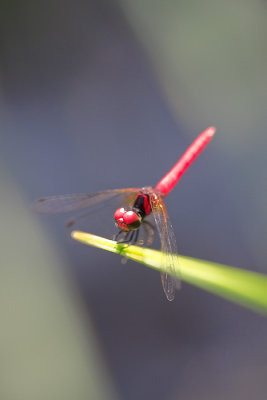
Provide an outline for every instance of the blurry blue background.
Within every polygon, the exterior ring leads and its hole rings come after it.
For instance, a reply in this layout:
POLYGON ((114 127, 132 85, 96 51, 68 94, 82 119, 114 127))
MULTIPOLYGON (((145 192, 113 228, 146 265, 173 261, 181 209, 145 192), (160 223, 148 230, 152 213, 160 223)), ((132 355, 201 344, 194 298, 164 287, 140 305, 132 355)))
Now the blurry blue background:
POLYGON ((3 380, 1 399, 83 399, 88 398, 145 399, 265 399, 267 364, 266 320, 244 309, 185 284, 172 305, 165 300, 158 274, 132 262, 122 265, 118 257, 73 242, 67 238, 62 217, 41 217, 29 211, 32 200, 46 195, 97 191, 120 187, 153 185, 162 177, 199 133, 210 125, 218 127, 213 141, 167 199, 169 213, 175 229, 180 253, 266 273, 266 156, 267 98, 266 1, 203 2, 191 1, 166 2, 93 0, 89 1, 0 1, 0 81, 1 131, 0 135, 2 244, 1 319, 3 327, 1 343, 3 380))

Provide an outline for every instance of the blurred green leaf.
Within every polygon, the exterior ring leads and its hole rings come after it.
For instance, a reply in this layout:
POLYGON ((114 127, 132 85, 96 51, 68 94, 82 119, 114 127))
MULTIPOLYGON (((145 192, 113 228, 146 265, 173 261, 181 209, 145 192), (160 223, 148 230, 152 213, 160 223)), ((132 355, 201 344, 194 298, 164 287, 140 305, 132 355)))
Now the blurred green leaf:
POLYGON ((266 37, 267 31, 266 17, 267 9, 264 2, 249 0, 229 0, 218 2, 207 0, 200 2, 196 0, 180 1, 167 0, 163 2, 152 0, 125 0, 120 2, 123 11, 134 31, 143 45, 168 101, 178 120, 186 126, 189 133, 198 129, 200 122, 205 126, 214 123, 224 134, 219 140, 222 147, 226 146, 226 150, 241 153, 250 147, 255 139, 264 140, 266 117, 265 107, 267 99, 266 83, 267 79, 266 37))
POLYGON ((35 215, 28 210, 26 201, 6 170, 5 166, 0 162, 0 191, 1 195, 0 214, 3 229, 0 232, 1 248, 0 311, 1 328, 0 333, 0 370, 0 400, 74 400, 94 399, 113 400, 117 398, 94 328, 89 316, 89 311, 85 312, 81 299, 67 272, 70 268, 67 261, 54 241, 48 241, 35 215))
MULTIPOLYGON (((262 314, 267 314, 267 276, 261 274, 206 261, 179 255, 176 256, 177 262, 176 267, 177 275, 184 281, 215 294, 242 305, 262 314)), ((145 265, 161 272, 167 272, 163 257, 160 251, 150 249, 137 246, 126 246, 104 238, 80 231, 72 231, 72 238, 83 243, 116 253, 145 265)))

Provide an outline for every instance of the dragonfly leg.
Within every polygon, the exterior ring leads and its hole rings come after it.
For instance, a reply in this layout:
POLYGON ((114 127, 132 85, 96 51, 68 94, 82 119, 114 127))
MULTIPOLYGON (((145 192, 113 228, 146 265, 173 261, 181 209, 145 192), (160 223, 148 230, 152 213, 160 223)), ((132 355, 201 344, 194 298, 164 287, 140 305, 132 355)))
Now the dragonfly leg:
POLYGON ((113 241, 117 241, 117 240, 120 235, 122 231, 120 230, 115 234, 113 235, 112 239, 113 241))
POLYGON ((134 244, 137 244, 138 242, 139 235, 140 231, 140 229, 139 229, 135 231, 136 233, 135 232, 134 244))
POLYGON ((116 235, 116 239, 117 243, 123 243, 128 245, 128 246, 136 244, 138 239, 139 233, 139 229, 137 230, 127 232, 121 231, 116 235), (125 234, 123 238, 119 240, 118 239, 118 238, 121 233, 122 232, 125 234))
POLYGON ((113 240, 115 241, 119 241, 118 240, 122 233, 123 234, 127 233, 122 230, 120 230, 113 236, 113 240))
POLYGON ((130 233, 133 233, 131 232, 126 232, 122 230, 120 230, 115 236, 114 240, 118 242, 116 243, 126 243, 126 245, 129 241, 129 239, 128 238, 130 233), (125 235, 119 240, 119 238, 121 234, 125 235))
POLYGON ((137 243, 139 235, 139 229, 131 232, 133 233, 130 235, 129 244, 130 245, 135 245, 137 243))

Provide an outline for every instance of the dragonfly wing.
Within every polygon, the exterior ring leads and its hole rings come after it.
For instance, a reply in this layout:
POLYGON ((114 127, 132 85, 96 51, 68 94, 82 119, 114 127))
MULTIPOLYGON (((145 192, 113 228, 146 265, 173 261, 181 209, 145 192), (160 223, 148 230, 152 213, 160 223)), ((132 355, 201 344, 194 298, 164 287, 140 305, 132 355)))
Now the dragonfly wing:
POLYGON ((168 300, 170 301, 174 300, 175 294, 176 289, 180 288, 181 284, 180 280, 177 276, 177 260, 175 256, 177 253, 177 248, 175 235, 173 230, 172 225, 169 219, 164 201, 161 195, 153 191, 150 195, 150 200, 151 204, 152 212, 157 228, 160 237, 161 243, 161 249, 165 257, 164 262, 166 264, 166 268, 167 272, 161 274, 162 283, 164 291, 168 300))
POLYGON ((129 198, 132 198, 131 194, 137 193, 139 190, 139 188, 127 188, 125 189, 118 189, 108 190, 91 194, 79 194, 61 195, 51 196, 39 199, 34 202, 33 207, 37 212, 54 214, 57 213, 64 213, 81 210, 94 206, 98 205, 99 203, 104 202, 123 194, 128 198, 127 194, 129 194, 129 198))

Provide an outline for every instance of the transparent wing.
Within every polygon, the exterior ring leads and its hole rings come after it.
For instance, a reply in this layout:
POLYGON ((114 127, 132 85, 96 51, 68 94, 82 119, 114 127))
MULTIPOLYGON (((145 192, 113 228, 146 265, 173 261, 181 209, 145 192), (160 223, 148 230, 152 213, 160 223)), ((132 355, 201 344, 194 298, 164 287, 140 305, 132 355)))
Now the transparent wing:
POLYGON ((125 198, 128 198, 127 194, 129 194, 129 201, 132 198, 131 193, 134 194, 138 192, 140 188, 127 188, 125 189, 116 189, 99 192, 92 194, 80 194, 60 195, 52 196, 41 198, 37 200, 33 203, 33 207, 37 212, 54 214, 57 213, 64 213, 81 210, 98 205, 100 203, 105 202, 120 195, 125 194, 125 198))
POLYGON ((175 235, 172 226, 168 217, 166 207, 163 198, 158 192, 152 191, 149 193, 150 197, 150 201, 152 210, 152 214, 154 218, 160 238, 161 242, 161 249, 164 255, 165 259, 164 261, 166 264, 167 273, 162 273, 161 278, 164 291, 168 300, 170 301, 174 300, 175 294, 175 290, 181 288, 181 283, 179 277, 175 278, 173 275, 177 274, 177 260, 174 256, 174 254, 177 254, 177 248, 175 235))

